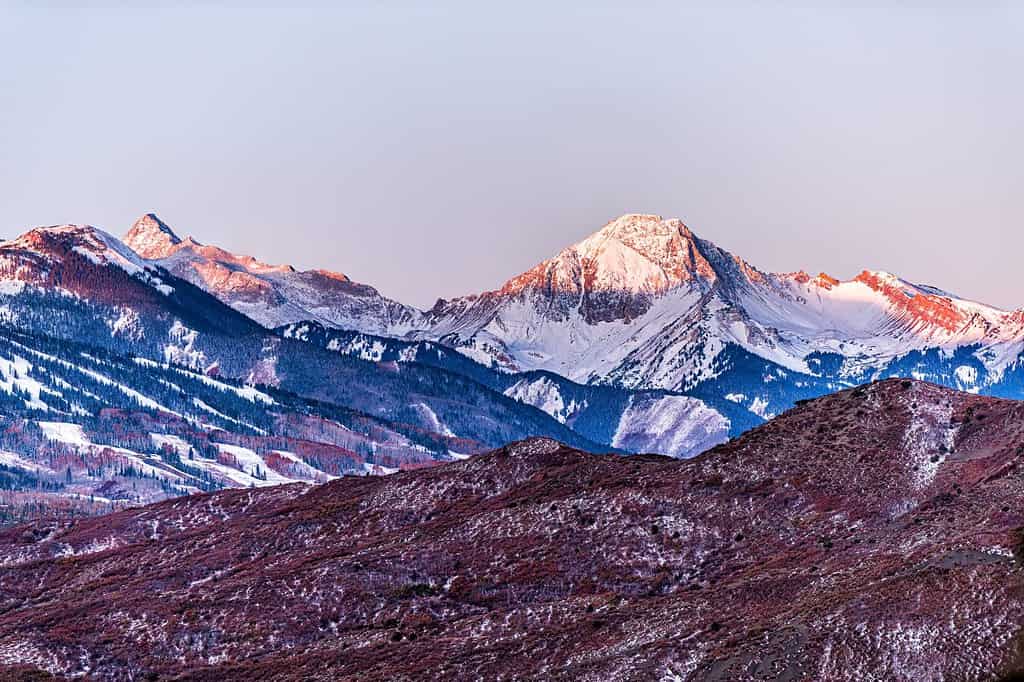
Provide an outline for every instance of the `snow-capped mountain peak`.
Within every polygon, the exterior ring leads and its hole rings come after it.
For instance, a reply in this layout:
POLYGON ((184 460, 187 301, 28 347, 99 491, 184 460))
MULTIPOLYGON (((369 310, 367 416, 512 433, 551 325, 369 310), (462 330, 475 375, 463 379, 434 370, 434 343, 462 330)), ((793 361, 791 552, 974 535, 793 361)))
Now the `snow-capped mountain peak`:
POLYGON ((124 242, 141 257, 149 259, 164 258, 171 254, 182 241, 171 228, 153 213, 147 213, 134 222, 126 236, 124 242))
POLYGON ((0 243, 0 279, 78 295, 89 299, 110 302, 169 296, 175 291, 165 273, 144 260, 117 238, 92 225, 67 224, 35 228, 14 239, 0 243))
POLYGON ((627 249, 641 258, 640 263, 655 267, 663 283, 671 285, 697 277, 714 281, 716 276, 713 267, 704 254, 697 238, 680 219, 664 219, 659 216, 638 214, 628 214, 611 221, 600 230, 573 247, 582 258, 595 261, 596 270, 618 275, 628 284, 642 290, 648 281, 629 282, 627 268, 634 263, 616 257, 623 249, 627 249))
POLYGON ((649 307, 645 297, 658 296, 680 287, 705 291, 716 286, 733 289, 755 282, 763 283, 766 276, 741 259, 698 237, 680 219, 644 214, 627 214, 609 222, 600 230, 519 276, 512 278, 499 290, 502 295, 518 295, 525 291, 540 291, 550 295, 567 295, 578 298, 578 308, 590 311, 589 319, 597 321, 610 319, 606 313, 587 298, 612 298, 619 307, 628 299, 626 315, 634 317, 649 307))
MULTIPOLYGON (((1017 362, 1024 344, 1024 316, 964 299, 932 286, 918 285, 883 270, 866 270, 849 280, 801 271, 783 274, 766 273, 694 233, 680 220, 645 214, 627 214, 609 222, 593 234, 507 282, 497 291, 440 302, 427 314, 428 328, 417 333, 420 338, 434 338, 457 347, 467 356, 511 370, 541 369, 559 373, 577 381, 615 384, 631 388, 692 390, 737 368, 739 363, 828 380, 855 381, 887 370, 929 376, 920 363, 942 364, 959 352, 962 358, 946 371, 949 376, 987 376, 986 382, 998 381, 1017 362), (889 369, 904 361, 919 363, 913 368, 889 369)), ((733 393, 760 407, 768 389, 753 390, 763 379, 754 371, 753 384, 733 393)), ((812 379, 796 379, 800 387, 810 387, 812 379)), ((783 375, 763 380, 787 382, 783 375)))

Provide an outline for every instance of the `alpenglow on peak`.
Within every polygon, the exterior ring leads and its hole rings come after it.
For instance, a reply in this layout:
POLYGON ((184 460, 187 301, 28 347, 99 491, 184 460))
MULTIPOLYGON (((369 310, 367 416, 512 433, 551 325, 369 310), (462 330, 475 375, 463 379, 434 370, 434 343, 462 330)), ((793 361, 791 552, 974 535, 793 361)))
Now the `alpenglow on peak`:
POLYGON ((135 221, 125 237, 124 242, 134 251, 144 258, 148 259, 166 257, 181 240, 169 226, 153 213, 147 213, 135 221))

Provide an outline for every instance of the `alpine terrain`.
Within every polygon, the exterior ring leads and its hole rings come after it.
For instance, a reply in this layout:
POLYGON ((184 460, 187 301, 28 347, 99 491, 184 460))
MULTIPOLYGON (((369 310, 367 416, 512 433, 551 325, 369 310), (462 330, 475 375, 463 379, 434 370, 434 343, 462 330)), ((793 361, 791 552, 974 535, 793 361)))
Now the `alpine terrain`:
POLYGON ((760 420, 785 410, 796 400, 886 376, 914 376, 962 390, 1024 398, 1024 308, 1010 312, 963 299, 934 287, 914 284, 889 273, 867 270, 848 281, 800 272, 781 274, 766 273, 698 236, 679 220, 650 215, 627 215, 614 220, 593 235, 490 292, 449 301, 441 300, 427 313, 423 337, 437 339, 482 362, 513 371, 544 369, 580 382, 675 391, 701 397, 720 410, 732 401, 760 420))
MULTIPOLYGON (((401 342, 428 341, 456 351, 474 363, 502 373, 546 372, 574 383, 697 398, 729 424, 722 434, 736 435, 804 399, 879 378, 907 375, 970 392, 1024 398, 1024 309, 1006 311, 964 299, 929 285, 913 284, 887 272, 866 270, 847 282, 822 274, 765 272, 696 235, 679 220, 632 213, 613 220, 597 232, 490 292, 437 302, 429 311, 419 311, 383 297, 373 289, 338 275, 323 285, 323 271, 297 273, 287 266, 270 266, 177 236, 152 214, 140 219, 126 237, 126 245, 267 326, 282 329, 326 329, 337 352, 351 353, 384 346, 400 354, 401 342)), ((533 384, 530 390, 514 392, 554 416, 569 417, 573 398, 556 386, 533 384)), ((633 413, 646 412, 653 424, 660 414, 694 406, 674 399, 649 409, 649 399, 630 404, 633 413)), ((447 360, 447 369, 479 377, 479 370, 457 360, 447 360)), ((682 457, 699 450, 649 448, 682 457)), ((317 331, 314 342, 327 338, 317 331)))
POLYGON ((313 273, 312 285, 288 267, 269 266, 177 238, 160 219, 147 214, 131 228, 129 244, 88 224, 36 228, 0 245, 0 523, 45 516, 90 514, 218 488, 265 486, 295 481, 322 482, 341 475, 383 473, 462 458, 526 437, 542 435, 592 451, 628 452, 658 451, 688 457, 726 438, 731 422, 699 399, 670 392, 581 385, 551 373, 514 374, 485 367, 435 342, 401 341, 307 321, 292 329, 265 327, 290 317, 253 319, 246 312, 248 298, 234 299, 184 267, 185 252, 177 248, 178 268, 142 256, 169 244, 236 273, 247 272, 289 301, 283 307, 305 304, 300 319, 320 310, 335 323, 354 309, 387 327, 405 310, 362 285, 334 287, 345 278, 313 273))

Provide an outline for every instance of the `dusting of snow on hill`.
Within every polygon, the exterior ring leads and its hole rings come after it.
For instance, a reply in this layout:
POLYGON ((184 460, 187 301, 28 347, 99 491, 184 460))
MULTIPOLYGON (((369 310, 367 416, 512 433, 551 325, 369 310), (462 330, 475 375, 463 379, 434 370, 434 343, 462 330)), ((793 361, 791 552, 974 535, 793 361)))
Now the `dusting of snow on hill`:
POLYGON ((911 398, 918 398, 910 400, 911 419, 905 430, 904 439, 904 447, 908 453, 914 485, 918 488, 928 485, 934 478, 941 464, 954 449, 959 426, 953 419, 953 407, 951 402, 936 401, 924 393, 932 391, 917 384, 911 388, 911 398))

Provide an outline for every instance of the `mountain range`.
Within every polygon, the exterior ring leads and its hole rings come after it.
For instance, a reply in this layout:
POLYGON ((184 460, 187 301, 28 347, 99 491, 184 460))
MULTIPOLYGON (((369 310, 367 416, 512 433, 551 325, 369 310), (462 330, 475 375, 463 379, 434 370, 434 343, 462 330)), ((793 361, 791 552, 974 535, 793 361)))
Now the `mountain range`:
POLYGON ((883 377, 908 376, 971 392, 1018 398, 1024 396, 1024 312, 999 310, 881 272, 867 270, 848 282, 821 275, 766 273, 697 236, 679 220, 628 214, 492 291, 438 302, 428 311, 404 305, 340 273, 270 264, 181 236, 153 213, 132 224, 123 240, 90 225, 42 226, 0 245, 0 415, 6 434, 0 446, 0 498, 3 518, 18 520, 65 506, 73 513, 94 513, 201 490, 300 481, 322 481, 344 474, 383 473, 471 456, 525 437, 544 436, 583 450, 690 457, 762 423, 807 399, 883 377))
POLYGON ((146 214, 134 223, 126 235, 123 243, 141 257, 159 265, 175 275, 213 294, 223 302, 269 328, 300 321, 313 321, 334 327, 384 335, 407 332, 419 326, 423 313, 413 308, 384 298, 372 287, 354 282, 344 274, 322 270, 299 271, 288 265, 272 265, 261 262, 251 256, 237 255, 215 246, 207 246, 190 237, 182 239, 154 214, 146 214))
MULTIPOLYGON (((679 220, 650 215, 626 215, 492 291, 439 302, 424 312, 388 299, 369 286, 354 284, 344 275, 267 265, 180 238, 151 214, 138 221, 126 238, 127 246, 271 328, 305 322, 404 341, 432 341, 455 350, 482 365, 504 372, 546 371, 582 384, 611 386, 631 390, 659 390, 699 397, 730 420, 732 436, 806 398, 885 376, 912 376, 964 390, 1013 397, 1024 395, 1020 357, 1024 349, 1024 309, 1006 311, 958 297, 933 286, 912 283, 888 272, 865 270, 850 281, 804 273, 767 273, 697 236, 679 220), (259 290, 259 305, 246 297, 259 290), (312 284, 324 278, 339 285, 312 284)), ((551 404, 566 404, 564 396, 549 395, 551 404)))

